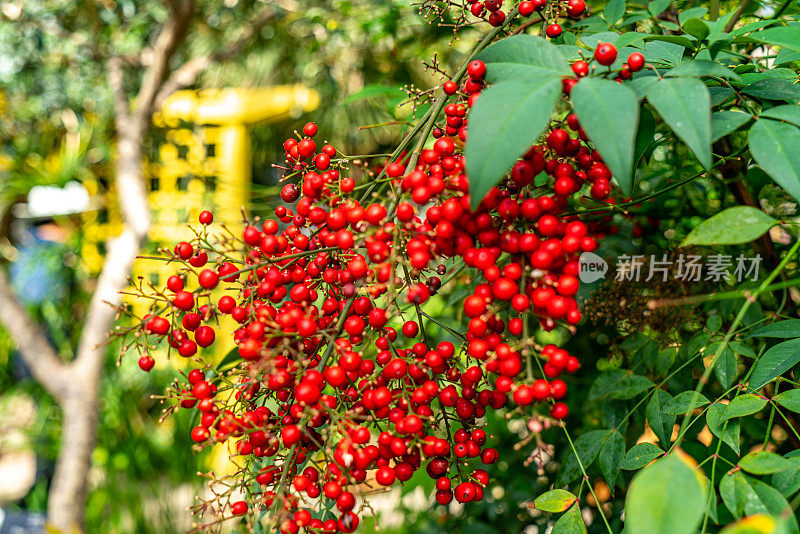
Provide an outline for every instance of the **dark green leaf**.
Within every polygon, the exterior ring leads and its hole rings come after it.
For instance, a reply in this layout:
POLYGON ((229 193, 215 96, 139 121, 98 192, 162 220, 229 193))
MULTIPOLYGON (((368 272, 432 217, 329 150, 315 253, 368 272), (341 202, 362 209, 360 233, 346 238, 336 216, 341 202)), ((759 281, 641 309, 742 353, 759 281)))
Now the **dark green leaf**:
POLYGON ((796 126, 800 126, 800 106, 794 105, 782 105, 767 109, 762 111, 760 116, 765 117, 772 118, 788 122, 796 126))
POLYGON ((618 472, 618 465, 625 454, 625 441, 622 435, 618 431, 614 431, 609 438, 607 438, 600 450, 597 462, 599 468, 613 494, 615 486, 618 472))
POLYGON ((496 184, 515 162, 538 138, 549 121, 556 101, 561 93, 561 81, 547 77, 541 79, 524 79, 501 83, 484 90, 469 115, 471 130, 464 152, 469 180, 472 208, 476 208, 487 192, 496 184))
POLYGON ((567 512, 558 519, 551 530, 551 534, 586 534, 586 529, 581 514, 580 507, 576 504, 570 508, 567 512))
POLYGON ((666 392, 656 388, 647 404, 645 412, 646 418, 651 428, 664 446, 668 446, 676 418, 675 416, 662 413, 663 406, 671 401, 672 397, 666 392))
POLYGON ((639 105, 635 93, 628 87, 605 79, 592 77, 584 79, 573 87, 571 94, 571 100, 582 127, 601 155, 624 192, 630 194, 632 190, 632 177, 631 170, 634 152, 634 142, 638 125, 639 105))
POLYGON ((800 200, 800 130, 792 125, 768 119, 758 119, 749 131, 749 146, 751 153, 759 166, 794 198, 800 200))
POLYGON ((756 330, 747 337, 750 338, 759 337, 780 338, 789 338, 800 337, 800 319, 788 319, 767 325, 756 330))
POLYGON ((727 209, 702 222, 690 232, 680 246, 699 245, 723 245, 742 244, 751 242, 768 232, 770 228, 776 225, 778 221, 756 208, 748 206, 736 206, 727 209))
POLYGON ((562 489, 554 489, 541 495, 534 500, 534 508, 545 512, 554 513, 564 512, 577 501, 577 497, 570 492, 562 489))
POLYGON ((643 467, 658 457, 664 454, 664 451, 656 445, 646 442, 635 444, 625 455, 619 464, 619 469, 628 470, 637 470, 643 467))
POLYGON ((754 390, 760 389, 777 377, 790 369, 800 361, 800 338, 780 343, 767 350, 756 363, 749 380, 749 387, 754 390))
POLYGON ((740 423, 738 419, 725 420, 725 415, 726 405, 719 403, 713 403, 708 408, 706 412, 706 422, 709 429, 714 435, 728 445, 738 456, 739 450, 740 423))
POLYGON ((665 78, 654 84, 647 90, 647 98, 674 132, 686 143, 704 167, 709 168, 711 164, 711 107, 709 93, 704 83, 700 80, 689 78, 665 78))
POLYGON ((772 400, 781 406, 794 412, 800 413, 800 389, 792 389, 781 393, 772 398, 772 400))
MULTIPOLYGON (((578 437, 574 442, 575 450, 580 458, 582 464, 584 469, 588 469, 590 465, 594 462, 605 439, 610 436, 610 430, 595 430, 586 433, 578 437)), ((555 483, 556 486, 562 486, 571 482, 582 474, 579 463, 574 452, 570 449, 564 451, 564 456, 555 483)))
POLYGON ((785 79, 772 79, 763 79, 750 84, 743 88, 742 92, 751 96, 758 98, 770 100, 795 100, 800 99, 800 87, 785 79))
POLYGON ((705 39, 711 31, 705 21, 700 18, 691 18, 682 23, 682 29, 687 33, 695 37, 699 40, 705 39))
POLYGON ((751 393, 736 396, 727 406, 724 413, 724 417, 727 418, 741 417, 760 412, 767 405, 767 399, 764 398, 751 393))
POLYGON ((557 47, 544 39, 531 35, 523 34, 509 37, 501 40, 482 51, 475 57, 485 62, 487 69, 486 79, 492 83, 517 80, 522 77, 538 80, 553 79, 572 74, 568 64, 557 47))
POLYGON ((726 346, 722 350, 717 359, 714 369, 715 375, 723 388, 724 389, 728 389, 731 385, 737 374, 737 361, 733 352, 726 346))
POLYGON ((641 110, 639 124, 635 140, 634 163, 634 167, 642 157, 654 143, 655 130, 656 128, 655 120, 651 112, 645 106, 641 110))
POLYGON ((709 403, 708 399, 700 393, 696 393, 693 391, 685 391, 680 393, 664 404, 662 408, 662 413, 676 416, 684 414, 709 403))
POLYGON ((610 26, 613 26, 621 19, 625 12, 625 0, 610 0, 606 5, 603 12, 603 16, 610 26))
POLYGON ((752 452, 743 457, 738 463, 739 467, 746 472, 757 475, 761 475, 770 474, 787 469, 796 469, 796 466, 788 460, 772 452, 762 450, 752 452))
POLYGON ((752 118, 749 114, 736 111, 720 111, 712 114, 712 142, 715 142, 736 130, 746 123, 752 118))
POLYGON ((705 511, 706 505, 705 491, 699 479, 696 469, 689 466, 676 454, 671 454, 657 461, 640 472, 633 478, 625 501, 625 531, 630 534, 693 534, 699 525, 705 511))
POLYGON ((729 99, 734 95, 733 89, 726 87, 709 87, 708 90, 711 97, 711 106, 717 106, 725 102, 729 99))

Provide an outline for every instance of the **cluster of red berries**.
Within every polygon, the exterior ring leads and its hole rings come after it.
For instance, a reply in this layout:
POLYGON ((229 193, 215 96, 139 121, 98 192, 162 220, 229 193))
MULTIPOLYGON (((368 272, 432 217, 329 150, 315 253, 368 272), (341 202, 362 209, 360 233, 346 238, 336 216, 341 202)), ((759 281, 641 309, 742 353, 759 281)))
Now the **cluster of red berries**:
MULTIPOLYGON (((633 73, 641 71, 645 65, 645 59, 642 53, 634 52, 628 56, 627 62, 623 63, 615 78, 618 81, 630 79, 633 73)), ((595 49, 593 54, 593 58, 599 65, 611 67, 617 60, 618 52, 615 46, 610 43, 599 43, 595 49)), ((579 60, 574 62, 571 66, 573 72, 577 78, 581 78, 590 74, 590 66, 589 62, 583 60, 579 60)), ((568 84, 570 88, 578 81, 575 79, 569 79, 568 84)))
MULTIPOLYGON (((539 12, 542 17, 553 21, 547 28, 548 36, 556 37, 562 33, 561 26, 557 24, 556 20, 564 15, 574 18, 579 18, 586 12, 586 0, 524 0, 517 5, 518 13, 525 18, 539 12)), ((485 20, 494 27, 502 25, 506 19, 506 12, 502 10, 503 0, 467 0, 469 12, 474 16, 485 20)))
MULTIPOLYGON (((530 147, 502 183, 491 189, 475 212, 470 209, 469 184, 461 151, 467 136, 468 112, 484 86, 485 64, 473 60, 462 87, 450 80, 442 88, 451 100, 444 108, 444 122, 434 129, 435 142, 414 158, 390 161, 365 196, 332 145, 316 143, 317 125, 306 123, 302 134, 284 142, 288 178, 300 178, 282 187, 274 218, 247 225, 236 239, 211 236, 212 213, 202 212, 197 239, 177 244, 169 259, 182 267, 153 298, 153 313, 142 319, 143 349, 162 338, 183 357, 197 357, 204 370, 194 369, 171 391, 178 407, 200 411, 200 419, 190 436, 201 445, 232 440, 249 467, 236 474, 250 490, 248 499, 234 501, 229 510, 234 516, 267 509, 281 532, 352 532, 360 522, 359 498, 371 488, 404 482, 422 467, 436 482, 438 503, 480 501, 490 477, 480 465, 496 463, 499 453, 488 445, 482 418, 487 411, 531 406, 557 420, 567 417, 567 384, 559 377, 579 370, 579 360, 561 347, 536 345, 527 332, 532 326, 550 330, 561 324, 573 327, 582 319, 576 300, 580 253, 595 250, 602 227, 562 215, 572 197, 586 191, 597 200, 609 197, 611 173, 596 152, 590 149, 575 115, 552 125, 543 144, 530 147), (450 340, 436 341, 430 337, 437 320, 425 312, 425 303, 455 281, 473 284, 461 307, 467 326, 450 340), (221 371, 199 358, 200 349, 213 345, 220 316, 230 316, 238 326, 232 334, 242 363, 232 370, 221 371)), ((138 363, 147 372, 153 367, 154 358, 145 354, 138 363)))

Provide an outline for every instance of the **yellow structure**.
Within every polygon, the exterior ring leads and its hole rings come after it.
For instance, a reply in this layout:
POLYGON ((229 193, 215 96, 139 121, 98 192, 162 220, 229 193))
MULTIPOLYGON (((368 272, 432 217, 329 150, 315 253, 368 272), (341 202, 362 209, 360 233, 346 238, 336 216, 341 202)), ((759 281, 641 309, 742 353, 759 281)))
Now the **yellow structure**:
MULTIPOLYGON (((169 97, 154 118, 154 124, 164 129, 165 139, 158 149, 157 160, 147 163, 148 195, 153 221, 149 237, 155 245, 166 246, 193 236, 186 223, 196 223, 200 211, 207 209, 214 211, 216 219, 232 223, 241 220, 240 207, 249 205, 252 162, 249 129, 256 124, 270 123, 298 116, 319 106, 319 94, 315 91, 299 85, 289 85, 263 88, 234 88, 178 91, 169 97)), ((105 242, 120 231, 121 220, 111 183, 96 179, 85 183, 86 188, 103 208, 84 214, 85 239, 81 256, 91 274, 97 274, 102 266, 105 242)), ((165 263, 152 260, 139 260, 135 266, 133 276, 140 276, 154 284, 163 284, 165 263)), ((133 303, 136 312, 144 312, 145 302, 133 303)))

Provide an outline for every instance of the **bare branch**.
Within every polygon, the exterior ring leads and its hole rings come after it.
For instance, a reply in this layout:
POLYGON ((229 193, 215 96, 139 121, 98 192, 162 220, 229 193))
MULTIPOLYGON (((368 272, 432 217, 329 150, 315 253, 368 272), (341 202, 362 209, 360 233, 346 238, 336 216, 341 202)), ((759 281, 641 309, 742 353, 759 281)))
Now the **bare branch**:
POLYGON ((726 25, 724 29, 726 33, 731 31, 740 19, 742 15, 744 10, 747 6, 749 4, 749 0, 742 0, 736 11, 733 16, 726 25))
POLYGON ((152 62, 146 72, 143 82, 136 99, 136 110, 137 118, 145 122, 149 120, 155 99, 162 85, 167 78, 169 70, 169 62, 173 55, 184 39, 195 10, 194 4, 188 0, 174 0, 170 2, 172 9, 172 15, 156 38, 152 53, 152 62))
POLYGON ((238 55, 261 30, 268 23, 277 16, 277 10, 271 6, 263 10, 244 30, 238 38, 223 48, 213 53, 192 58, 179 67, 164 83, 154 101, 154 109, 160 108, 166 98, 176 91, 193 84, 197 79, 212 63, 225 61, 238 55))
POLYGON ((18 347, 24 361, 36 380, 40 383, 57 399, 63 399, 65 391, 64 385, 68 380, 68 365, 59 358, 56 351, 48 341, 45 333, 32 319, 23 305, 18 301, 3 269, 0 269, 0 320, 18 347))

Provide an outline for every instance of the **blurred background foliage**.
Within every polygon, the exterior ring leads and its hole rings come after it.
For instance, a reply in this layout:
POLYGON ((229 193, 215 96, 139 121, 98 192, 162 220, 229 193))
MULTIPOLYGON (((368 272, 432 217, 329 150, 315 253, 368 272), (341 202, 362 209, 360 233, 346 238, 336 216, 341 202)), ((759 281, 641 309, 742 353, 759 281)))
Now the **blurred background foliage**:
MULTIPOLYGON (((59 185, 108 175, 115 129, 104 61, 111 54, 128 54, 132 62, 148 60, 143 46, 166 16, 164 4, 151 0, 11 0, 0 4, 0 254, 6 261, 54 273, 46 293, 25 300, 65 359, 71 358, 93 283, 78 255, 83 237, 80 218, 65 216, 52 221, 60 232, 55 239, 12 232, 15 222, 13 204, 23 201, 34 185, 59 185)), ((347 155, 386 152, 399 137, 416 110, 408 103, 404 86, 430 87, 440 80, 422 64, 436 56, 441 66, 450 72, 474 43, 479 32, 467 28, 454 39, 452 28, 426 22, 407 0, 289 0, 275 4, 282 15, 266 26, 245 54, 207 70, 195 88, 244 87, 299 83, 315 89, 321 94, 321 107, 302 118, 253 129, 253 212, 270 213, 280 173, 270 166, 283 160, 281 142, 307 120, 317 121, 322 136, 347 155)), ((140 372, 133 357, 116 364, 117 347, 111 345, 102 390, 102 410, 88 503, 87 532, 163 533, 185 530, 189 519, 185 510, 200 489, 196 470, 208 470, 213 460, 207 452, 200 459, 188 445, 189 420, 184 412, 159 424, 160 406, 153 398, 174 374, 174 370, 154 370, 151 376, 140 372)), ((404 486, 398 515, 386 519, 382 533, 467 533, 520 532, 533 521, 528 502, 548 481, 546 472, 526 463, 533 445, 517 447, 531 432, 498 415, 488 424, 503 460, 488 469, 498 485, 484 502, 469 504, 469 515, 457 507, 431 509, 426 496, 433 484, 423 473, 404 486)), ((6 511, 43 512, 58 445, 59 411, 41 388, 26 374, 5 332, 0 327, 0 403, 20 398, 36 407, 28 418, 17 420, 0 411, 0 437, 10 428, 26 437, 16 446, 36 455, 36 473, 31 488, 0 503, 6 511)), ((204 15, 187 38, 186 56, 213 51, 258 3, 254 0, 200 1, 204 15)), ((695 213, 715 212, 727 192, 715 190, 711 182, 698 180, 681 199, 665 198, 652 225, 684 232, 694 226, 681 207, 686 201, 695 204, 695 213)), ((613 333, 596 330, 596 335, 572 339, 587 368, 604 365, 600 356, 613 333)), ((651 173, 640 181, 654 188, 680 155, 655 153, 651 173)), ((726 13, 739 6, 737 1, 673 2, 678 10, 701 6, 726 13)), ((25 268, 13 275, 24 299, 27 294, 25 268)), ((749 2, 747 13, 777 8, 771 2, 749 2)), ((630 240, 631 224, 620 224, 621 241, 630 240)), ((438 305, 456 320, 452 306, 437 296, 438 305)), ((159 132, 152 133, 150 155, 155 157, 159 132)), ((576 392, 587 393, 589 385, 578 376, 576 392)), ((0 474, 7 446, 0 438, 0 474)), ((606 2, 589 2, 590 10, 600 10, 606 2)), ((628 2, 628 7, 644 9, 645 3, 628 2)))

